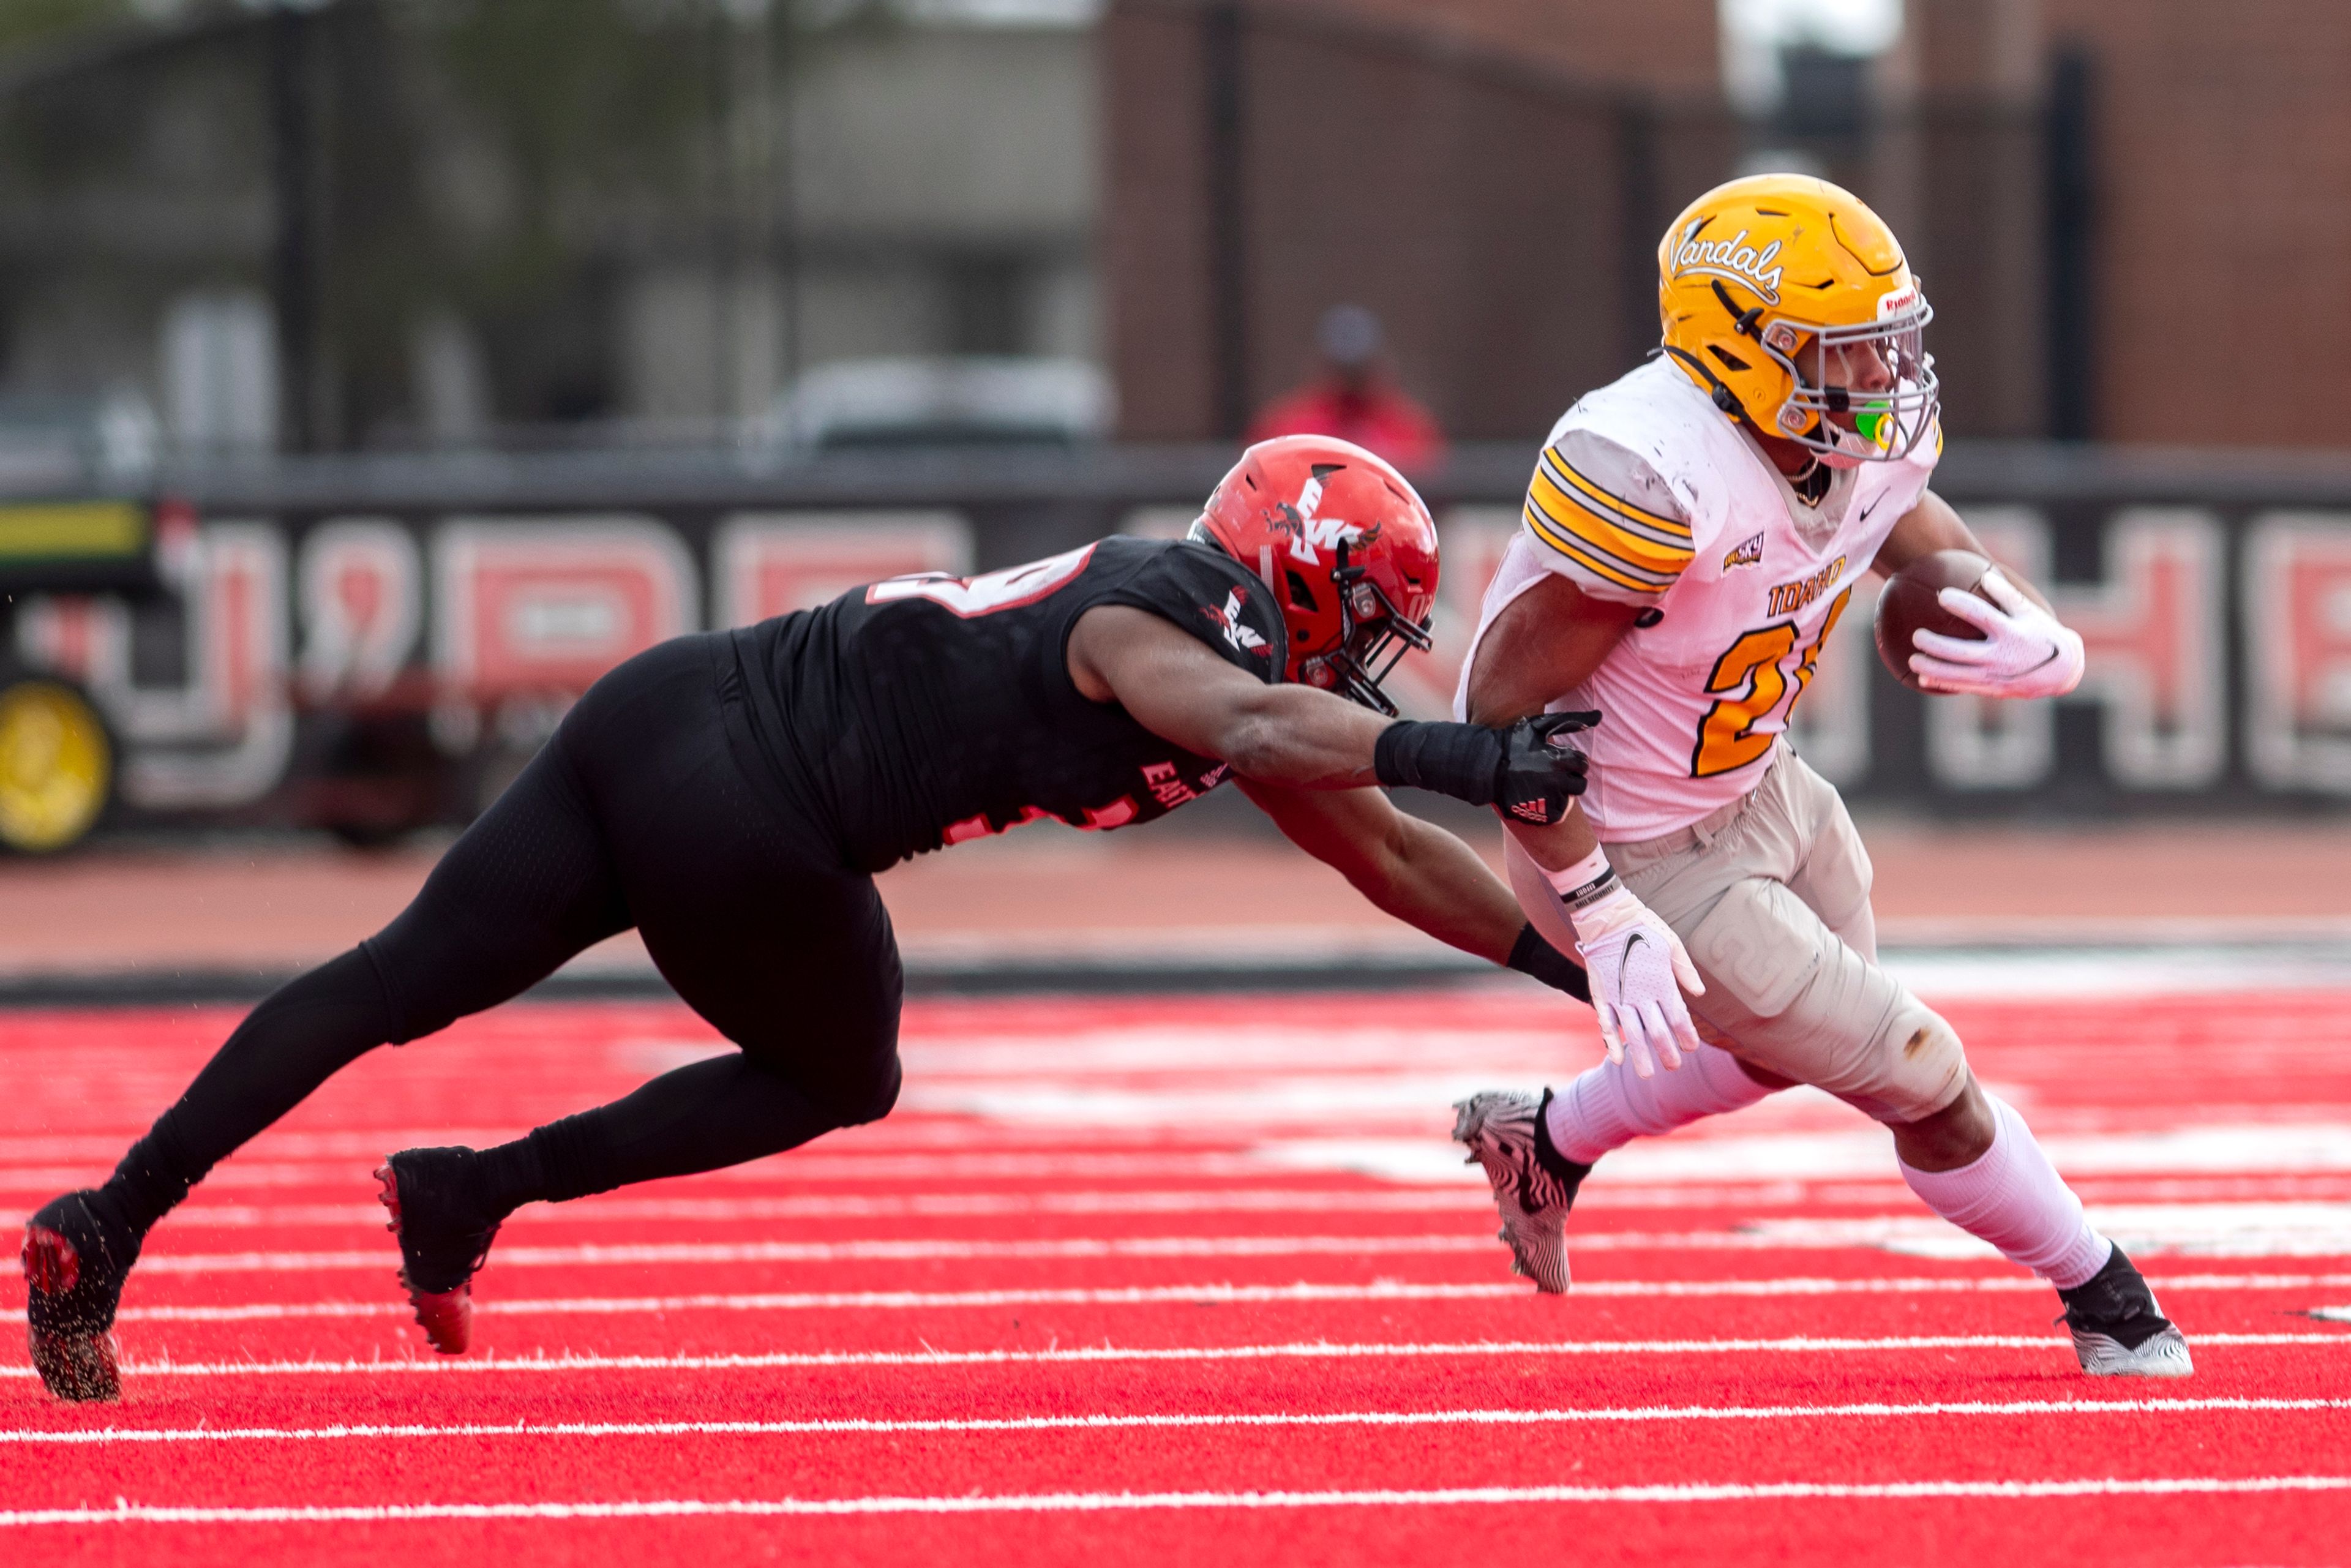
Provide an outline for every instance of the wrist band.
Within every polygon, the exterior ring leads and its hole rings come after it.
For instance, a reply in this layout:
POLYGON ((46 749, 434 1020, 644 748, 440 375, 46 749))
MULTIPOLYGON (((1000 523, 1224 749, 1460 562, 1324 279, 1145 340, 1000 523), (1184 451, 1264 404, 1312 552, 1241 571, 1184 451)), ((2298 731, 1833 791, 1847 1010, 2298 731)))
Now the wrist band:
POLYGON ((1530 976, 1552 988, 1588 1003, 1590 999, 1589 981, 1583 967, 1551 946, 1531 923, 1523 926, 1506 963, 1507 967, 1530 976))
POLYGON ((1607 860, 1604 848, 1596 846, 1592 852, 1573 865, 1558 871, 1547 871, 1542 874, 1571 912, 1589 904, 1614 889, 1617 883, 1616 875, 1607 860))

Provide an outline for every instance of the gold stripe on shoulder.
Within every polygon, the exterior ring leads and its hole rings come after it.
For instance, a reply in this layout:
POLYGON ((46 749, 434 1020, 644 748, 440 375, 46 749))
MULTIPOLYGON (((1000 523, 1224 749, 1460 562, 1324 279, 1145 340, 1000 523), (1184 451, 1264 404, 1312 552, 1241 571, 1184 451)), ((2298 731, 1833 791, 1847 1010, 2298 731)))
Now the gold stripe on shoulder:
POLYGON ((1553 528, 1531 505, 1526 511, 1527 525, 1542 544, 1607 581, 1643 594, 1659 594, 1671 583, 1671 576, 1663 581, 1643 580, 1647 574, 1635 575, 1636 570, 1587 545, 1584 541, 1553 528))
POLYGON ((1539 514, 1554 528, 1582 539, 1586 548, 1600 550, 1631 567, 1672 577, 1687 565, 1695 554, 1692 546, 1660 539, 1630 528, 1613 516, 1602 513, 1579 493, 1558 486, 1547 472, 1539 472, 1527 498, 1531 513, 1539 514))
POLYGON ((1545 449, 1543 456, 1555 465, 1564 479, 1604 509, 1622 514, 1626 519, 1644 524, 1683 538, 1692 538, 1691 526, 1685 521, 1661 516, 1640 507, 1607 491, 1573 466, 1555 446, 1545 449))

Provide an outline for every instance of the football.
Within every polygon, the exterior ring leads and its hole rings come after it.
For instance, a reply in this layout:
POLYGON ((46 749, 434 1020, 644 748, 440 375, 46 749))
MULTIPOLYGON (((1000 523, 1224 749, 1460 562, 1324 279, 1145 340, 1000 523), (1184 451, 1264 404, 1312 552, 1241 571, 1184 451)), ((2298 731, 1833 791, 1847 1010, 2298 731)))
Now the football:
POLYGON ((1921 557, 1903 568, 1887 581, 1878 599, 1875 613, 1874 634, 1880 659, 1898 681, 1912 690, 1922 690, 1908 661, 1914 650, 1913 633, 1920 628, 1970 640, 1981 640, 1980 631, 1944 609, 1937 598, 1941 588, 1955 587, 1982 595, 1980 585, 1991 564, 1986 558, 1965 549, 1944 549, 1921 557))

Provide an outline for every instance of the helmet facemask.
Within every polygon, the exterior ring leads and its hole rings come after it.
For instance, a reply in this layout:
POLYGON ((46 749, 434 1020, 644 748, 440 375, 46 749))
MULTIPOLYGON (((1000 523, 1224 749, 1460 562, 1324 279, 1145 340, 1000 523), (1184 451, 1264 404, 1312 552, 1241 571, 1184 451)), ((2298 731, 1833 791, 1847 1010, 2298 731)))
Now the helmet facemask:
POLYGON ((1853 467, 1865 462, 1894 462, 1908 456, 1933 428, 1940 396, 1932 356, 1923 350, 1923 330, 1933 317, 1932 307, 1915 289, 1886 298, 1877 321, 1846 326, 1823 326, 1778 318, 1760 331, 1760 346, 1788 372, 1793 388, 1778 411, 1772 434, 1814 452, 1831 467, 1853 467), (1887 386, 1878 391, 1858 391, 1826 382, 1826 366, 1838 351, 1846 363, 1873 355, 1886 372, 1887 386))
POLYGON ((1435 523, 1409 482, 1376 455, 1332 436, 1276 436, 1251 447, 1218 485, 1188 538, 1212 546, 1260 580, 1279 608, 1287 635, 1282 679, 1332 693, 1391 717, 1398 712, 1382 685, 1405 653, 1431 646, 1428 627, 1440 569, 1435 523))
POLYGON ((1338 594, 1342 633, 1333 648, 1300 664, 1301 683, 1331 691, 1392 718, 1400 712, 1381 685, 1408 651, 1426 651, 1433 645, 1426 618, 1416 622, 1400 611, 1363 567, 1348 565, 1346 543, 1337 545, 1338 564, 1330 576, 1338 594))

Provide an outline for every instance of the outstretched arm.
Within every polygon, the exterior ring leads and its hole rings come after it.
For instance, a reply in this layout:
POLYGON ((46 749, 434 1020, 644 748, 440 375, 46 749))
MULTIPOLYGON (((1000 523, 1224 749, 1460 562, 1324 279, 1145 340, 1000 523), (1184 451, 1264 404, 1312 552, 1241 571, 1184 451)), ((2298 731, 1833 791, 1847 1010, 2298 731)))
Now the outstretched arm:
POLYGON ((1549 946, 1525 920, 1512 894, 1467 844, 1448 831, 1400 811, 1379 789, 1310 790, 1242 779, 1239 787, 1300 848, 1334 868, 1374 906, 1460 950, 1533 976, 1580 998, 1589 999, 1580 965, 1549 946))
POLYGON ((1072 632, 1069 650, 1070 671, 1081 694, 1094 702, 1116 701, 1144 727, 1188 750, 1224 760, 1241 777, 1312 789, 1344 789, 1372 783, 1374 750, 1380 732, 1394 721, 1330 694, 1300 685, 1270 685, 1223 660, 1158 614, 1113 604, 1088 611, 1072 632))
POLYGON ((1390 720, 1327 692, 1294 685, 1270 685, 1219 658, 1197 640, 1155 614, 1120 605, 1088 610, 1073 629, 1066 658, 1079 692, 1092 701, 1117 703, 1147 729, 1193 752, 1223 759, 1243 779, 1312 789, 1347 789, 1375 782, 1422 786, 1478 805, 1497 805, 1529 821, 1557 821, 1583 784, 1583 760, 1567 740, 1589 716, 1549 715, 1500 727, 1390 720))
POLYGON ((1458 837, 1399 811, 1372 783, 1398 766, 1395 737, 1400 730, 1483 742, 1498 760, 1495 784, 1504 797, 1541 798, 1554 818, 1582 784, 1581 758, 1546 745, 1537 730, 1490 731, 1468 725, 1414 726, 1385 718, 1327 693, 1294 686, 1266 686, 1155 615, 1118 605, 1088 611, 1073 632, 1069 651, 1070 670, 1082 695, 1119 703, 1144 727, 1187 749, 1231 763, 1240 786, 1295 843, 1336 869, 1374 905, 1454 946, 1522 971, 1582 998, 1587 996, 1581 968, 1546 944, 1522 918, 1512 894, 1458 837), (1389 736, 1385 768, 1374 763, 1389 736))
POLYGON ((1451 833, 1399 810, 1380 790, 1314 791, 1244 780, 1240 788, 1297 846, 1335 869, 1374 905, 1449 945, 1499 964, 1506 962, 1525 922, 1509 891, 1468 846, 1451 833))

